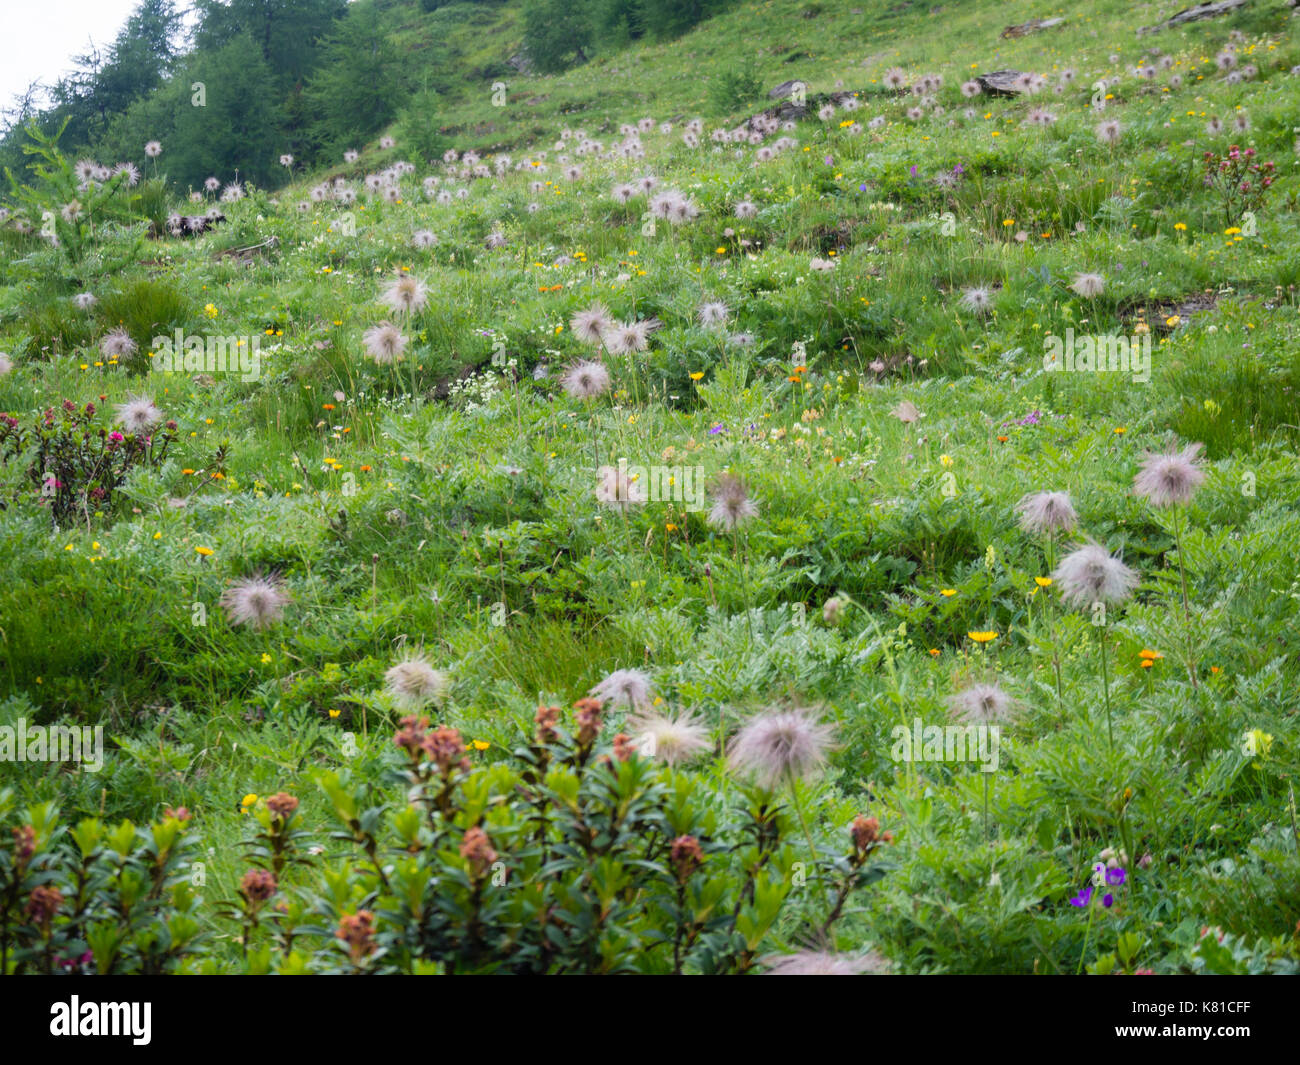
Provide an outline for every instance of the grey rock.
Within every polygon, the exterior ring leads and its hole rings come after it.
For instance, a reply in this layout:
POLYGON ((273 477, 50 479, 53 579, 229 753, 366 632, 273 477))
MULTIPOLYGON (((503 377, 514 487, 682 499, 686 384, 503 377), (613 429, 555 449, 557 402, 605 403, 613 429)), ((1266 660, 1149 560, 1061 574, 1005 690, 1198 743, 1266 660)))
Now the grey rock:
POLYGON ((1139 35, 1150 33, 1196 21, 1218 17, 1233 12, 1244 6, 1249 0, 1216 0, 1216 2, 1202 3, 1178 12, 1162 23, 1138 29, 1139 35))

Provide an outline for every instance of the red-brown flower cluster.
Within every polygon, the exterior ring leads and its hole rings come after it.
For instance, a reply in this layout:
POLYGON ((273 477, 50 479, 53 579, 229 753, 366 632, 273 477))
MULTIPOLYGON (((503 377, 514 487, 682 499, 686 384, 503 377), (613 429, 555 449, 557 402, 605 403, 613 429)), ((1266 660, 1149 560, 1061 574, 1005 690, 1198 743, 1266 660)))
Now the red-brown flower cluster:
POLYGON ((535 714, 536 730, 536 741, 538 745, 546 745, 554 742, 558 735, 556 729, 561 713, 561 708, 557 706, 539 706, 535 714))
POLYGON ((575 720, 578 726, 577 740, 580 747, 588 748, 593 745, 603 726, 603 704, 598 698, 584 698, 576 701, 573 705, 575 709, 575 720))
POLYGON ((670 860, 679 882, 683 882, 698 869, 704 860, 704 855, 698 840, 690 835, 683 835, 676 838, 671 845, 670 860))
POLYGON ((24 911, 36 925, 43 927, 47 926, 62 905, 64 897, 58 889, 47 885, 41 885, 32 889, 24 911))
POLYGON ((861 860, 883 843, 892 843, 894 837, 892 832, 888 831, 881 833, 878 818, 859 815, 854 821, 850 830, 856 856, 861 860))
POLYGON ((351 958, 355 964, 375 950, 373 924, 375 915, 370 911, 363 910, 353 915, 346 915, 341 919, 335 936, 348 945, 351 958))
POLYGON ((467 749, 458 731, 452 727, 442 726, 430 731, 428 717, 411 715, 401 719, 399 731, 394 736, 394 744, 407 752, 414 763, 425 759, 434 762, 442 773, 447 775, 454 766, 467 770, 471 767, 466 754, 467 749))
POLYGON ((252 903, 261 903, 266 901, 274 895, 278 887, 275 875, 268 870, 260 869, 252 869, 245 873, 242 879, 240 890, 245 899, 252 903))
POLYGON ((486 832, 480 826, 473 826, 465 832, 459 851, 460 855, 468 861, 475 878, 481 877, 497 859, 498 855, 494 849, 486 832))
POLYGON ((287 820, 299 806, 299 799, 281 791, 267 799, 267 807, 274 816, 282 820, 287 820))

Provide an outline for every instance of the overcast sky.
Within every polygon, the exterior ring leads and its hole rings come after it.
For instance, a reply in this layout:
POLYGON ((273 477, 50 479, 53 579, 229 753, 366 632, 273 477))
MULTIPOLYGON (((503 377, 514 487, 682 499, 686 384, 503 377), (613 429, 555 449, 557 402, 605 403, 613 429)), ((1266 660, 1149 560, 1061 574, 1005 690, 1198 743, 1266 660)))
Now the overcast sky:
MULTIPOLYGON (((73 57, 88 52, 91 41, 101 48, 111 43, 135 6, 137 0, 0 0, 0 98, 0 107, 5 107, 35 79, 50 85, 71 68, 73 57)), ((177 4, 182 10, 189 5, 177 4)))

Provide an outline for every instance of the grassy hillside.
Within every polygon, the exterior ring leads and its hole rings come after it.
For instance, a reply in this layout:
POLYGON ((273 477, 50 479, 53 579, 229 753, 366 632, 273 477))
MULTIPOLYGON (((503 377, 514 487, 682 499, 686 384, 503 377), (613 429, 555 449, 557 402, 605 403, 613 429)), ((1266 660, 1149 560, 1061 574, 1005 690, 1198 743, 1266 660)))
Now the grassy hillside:
MULTIPOLYGON (((514 939, 415 950, 401 938, 404 875, 431 908, 487 906, 469 831, 481 824, 514 884, 600 897, 604 915, 578 968, 672 971, 671 952, 638 922, 655 890, 602 884, 596 843, 573 844, 582 860, 550 869, 529 847, 534 825, 516 808, 539 705, 566 708, 618 670, 595 751, 613 755, 621 798, 659 811, 608 845, 681 876, 673 839, 700 839, 726 901, 753 919, 739 940, 687 939, 685 971, 762 970, 765 955, 811 947, 867 957, 898 972, 1296 971, 1300 886, 1295 810, 1300 406, 1295 15, 1281 0, 1255 0, 1233 15, 1138 37, 1177 4, 845 3, 745 2, 677 40, 608 53, 561 76, 498 72, 519 49, 519 10, 390 11, 402 50, 444 41, 469 73, 435 115, 454 160, 418 159, 404 126, 278 191, 153 205, 158 235, 146 235, 123 185, 58 247, 13 225, 67 205, 51 186, 10 204, 0 265, 0 456, 0 723, 103 726, 106 760, 97 774, 56 762, 0 762, 7 822, 35 824, 38 855, 56 869, 61 841, 29 805, 56 801, 64 818, 180 825, 163 810, 186 807, 192 851, 174 852, 175 903, 196 925, 191 970, 508 967, 514 939), (458 731, 472 765, 420 838, 399 811, 437 806, 393 738, 412 711, 458 731), (755 792, 741 729, 791 707, 809 758, 755 792), (242 840, 288 826, 303 864, 276 867, 278 902, 249 924, 242 840), (996 764, 899 754, 924 726, 996 725, 996 764), (684 713, 705 730, 687 766, 610 745, 684 713), (1054 343, 1119 336, 1144 355, 1125 369, 1048 371, 1054 343), (1133 570, 1098 593, 1065 556, 1092 539, 1133 570), (806 84, 808 114, 731 134, 789 79, 806 84), (1067 492, 1078 522, 1044 535, 1016 507, 1028 493, 1067 492), (232 363, 167 363, 176 333, 223 341, 232 363), (1042 76, 1014 97, 963 93, 968 78, 1003 69, 1042 76), (340 926, 373 911, 389 954, 348 953, 340 926), (893 839, 855 852, 849 828, 864 813, 893 839), (167 214, 224 216, 200 236, 169 234, 167 214), (376 812, 346 843, 329 835, 353 803, 376 812), (1055 15, 1065 24, 1013 40, 998 37, 1009 24, 1055 15), (848 861, 871 852, 861 885, 836 909, 848 861), (1219 164, 1273 164, 1223 192, 1219 164), (1153 453, 1178 453, 1157 485, 1134 479, 1153 453), (584 339, 590 309, 628 329, 584 339), (737 843, 768 817, 778 844, 737 843), (284 791, 301 804, 279 820, 265 799, 284 791)), ((485 926, 526 927, 507 887, 485 926)), ((85 929, 69 916, 59 951, 81 954, 85 929)), ((583 753, 572 770, 585 781, 610 769, 583 753)))

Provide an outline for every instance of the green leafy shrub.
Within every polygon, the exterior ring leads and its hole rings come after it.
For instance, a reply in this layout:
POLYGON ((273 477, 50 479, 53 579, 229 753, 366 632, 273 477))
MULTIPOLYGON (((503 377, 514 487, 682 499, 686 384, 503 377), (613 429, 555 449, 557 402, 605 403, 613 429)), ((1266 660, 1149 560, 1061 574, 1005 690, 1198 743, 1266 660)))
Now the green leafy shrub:
MULTIPOLYGON (((402 805, 374 801, 367 784, 345 771, 319 777, 339 824, 332 836, 345 850, 296 888, 283 883, 287 871, 303 861, 297 799, 280 793, 255 810, 259 830, 249 844, 252 865, 228 911, 242 920, 248 964, 284 972, 611 973, 615 972, 742 973, 755 968, 761 947, 788 906, 798 875, 794 849, 787 845, 788 817, 774 792, 746 786, 734 808, 721 808, 712 784, 696 775, 662 767, 636 750, 628 735, 618 734, 610 747, 598 742, 605 711, 598 699, 576 702, 575 730, 564 730, 559 707, 538 708, 536 735, 514 752, 513 763, 473 769, 459 732, 410 715, 393 738, 400 752, 392 767, 409 800, 402 805), (302 937, 323 938, 331 949, 294 950, 302 937)), ((875 853, 893 838, 873 819, 859 817, 845 853, 811 862, 806 881, 820 896, 810 920, 821 938, 829 938, 852 893, 882 878, 889 867, 875 853)))
POLYGON ((105 296, 100 305, 100 318, 112 328, 124 328, 140 348, 127 365, 134 372, 143 372, 149 368, 148 348, 154 336, 170 335, 174 329, 185 325, 188 319, 188 308, 185 300, 171 283, 157 278, 142 278, 119 287, 105 296))
POLYGON ((141 829, 127 820, 114 829, 91 817, 70 828, 60 824, 54 803, 35 804, 15 817, 12 791, 0 791, 0 816, 8 830, 0 840, 0 974, 33 973, 158 974, 173 971, 180 960, 202 942, 202 931, 195 917, 198 903, 190 884, 194 838, 187 833, 188 810, 167 810, 162 820, 141 829))
MULTIPOLYGON (((134 467, 141 466, 160 467, 175 436, 176 423, 168 422, 157 434, 112 431, 96 422, 101 411, 91 402, 80 408, 67 399, 57 408, 51 407, 32 417, 31 425, 24 425, 15 414, 0 415, 0 455, 11 460, 31 451, 25 477, 38 504, 48 508, 55 525, 64 526, 87 518, 92 511, 109 511, 116 492, 134 467)), ((14 498, 23 498, 20 489, 14 498)))
POLYGON ((81 179, 56 145, 63 129, 52 136, 44 134, 34 122, 25 128, 32 143, 22 145, 24 154, 36 157, 37 161, 27 169, 39 179, 37 185, 21 184, 9 169, 5 171, 13 200, 22 206, 28 216, 27 221, 60 249, 66 262, 75 269, 95 245, 97 229, 107 222, 130 222, 136 218, 127 193, 128 173, 119 169, 101 184, 81 179))

